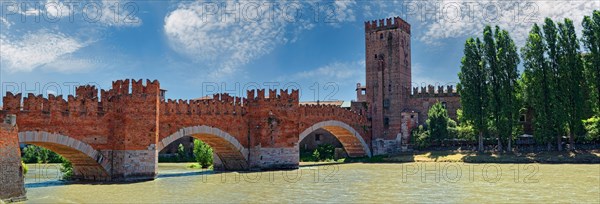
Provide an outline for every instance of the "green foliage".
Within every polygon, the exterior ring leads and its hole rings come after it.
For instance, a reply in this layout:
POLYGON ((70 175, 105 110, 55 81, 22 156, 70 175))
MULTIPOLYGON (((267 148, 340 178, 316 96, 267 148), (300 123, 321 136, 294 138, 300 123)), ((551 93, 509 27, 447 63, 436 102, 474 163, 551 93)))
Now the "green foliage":
MULTIPOLYGON (((555 136, 559 134, 559 130, 558 125, 560 120, 559 115, 559 100, 556 95, 557 84, 556 71, 551 67, 547 61, 545 53, 547 52, 544 37, 538 25, 534 24, 526 41, 526 45, 521 50, 523 60, 525 69, 522 79, 524 84, 525 102, 534 110, 535 120, 533 124, 534 130, 534 137, 539 141, 543 143, 548 143, 552 141, 555 136)), ((551 21, 546 21, 545 30, 549 30, 548 25, 551 21)))
POLYGON ((73 177, 74 172, 73 171, 73 166, 71 162, 63 158, 60 170, 62 173, 62 180, 71 180, 73 177))
POLYGON ((584 131, 582 120, 586 118, 586 112, 590 112, 585 110, 585 89, 581 87, 587 87, 583 73, 583 64, 579 49, 579 43, 572 20, 566 18, 563 23, 558 23, 559 33, 558 42, 559 52, 559 68, 558 75, 561 80, 558 81, 563 90, 561 93, 563 104, 563 108, 567 117, 566 120, 566 124, 570 137, 570 141, 573 142, 576 135, 583 135, 584 131))
POLYGON ((313 157, 315 161, 319 161, 321 160, 320 151, 319 153, 318 149, 315 149, 312 154, 312 158, 313 157))
POLYGON ((585 128, 587 132, 585 139, 589 141, 599 141, 600 139, 600 118, 599 116, 595 116, 595 117, 590 118, 583 121, 585 128))
POLYGON ((459 139, 463 139, 467 141, 476 141, 476 137, 477 135, 475 130, 473 126, 469 124, 462 124, 454 129, 456 129, 456 138, 459 139))
POLYGON ((489 94, 492 96, 490 102, 490 108, 491 124, 495 127, 491 128, 498 138, 498 149, 502 150, 504 141, 512 141, 513 137, 512 132, 517 121, 518 111, 520 107, 516 92, 518 90, 516 86, 519 75, 517 66, 520 62, 517 52, 517 48, 509 34, 506 30, 501 30, 497 25, 494 33, 489 25, 484 28, 484 52, 483 56, 489 75, 489 94))
POLYGON ((329 144, 319 144, 316 149, 313 151, 312 156, 313 161, 330 161, 334 160, 334 156, 335 148, 333 145, 329 144))
POLYGON ((582 22, 583 29, 582 32, 583 36, 582 41, 584 46, 588 52, 585 58, 586 60, 586 67, 585 65, 587 80, 588 84, 590 85, 592 98, 591 103, 596 113, 600 113, 600 10, 594 10, 592 16, 585 16, 582 22))
POLYGON ((305 149, 301 149, 300 152, 300 161, 305 162, 329 161, 334 161, 335 152, 335 148, 333 145, 329 144, 321 144, 317 146, 317 148, 312 151, 305 149))
MULTIPOLYGON (((440 102, 436 102, 428 111, 428 118, 426 122, 430 135, 430 139, 434 141, 439 142, 448 137, 448 127, 449 119, 447 111, 440 102)), ((456 124, 454 121, 454 127, 456 124)))
POLYGON ((26 163, 61 163, 62 161, 62 157, 54 152, 45 148, 33 145, 28 145, 23 149, 23 153, 22 160, 26 163))
POLYGON ((194 140, 194 146, 193 153, 196 160, 200 165, 201 167, 206 168, 210 167, 213 163, 213 151, 211 147, 207 144, 200 140, 195 139, 197 140, 194 140))
POLYGON ((429 147, 431 144, 430 136, 429 131, 425 130, 425 128, 421 125, 419 125, 418 128, 413 129, 411 136, 412 135, 413 135, 414 141, 413 143, 417 146, 416 147, 421 149, 429 147))
POLYGON ((22 171, 23 175, 24 175, 28 173, 28 166, 26 165, 24 161, 21 161, 22 168, 23 172, 22 171))
MULTIPOLYGON (((457 111, 459 122, 462 123, 470 121, 478 132, 484 132, 487 128, 489 121, 488 115, 489 109, 489 92, 489 69, 487 69, 483 56, 484 52, 484 46, 478 37, 475 41, 473 38, 468 38, 465 44, 464 55, 461 61, 461 71, 458 73, 460 81, 458 90, 461 97, 461 105, 464 110, 457 111)), ((483 150, 483 143, 479 143, 479 149, 483 150)), ((481 137, 479 141, 483 141, 481 137)))

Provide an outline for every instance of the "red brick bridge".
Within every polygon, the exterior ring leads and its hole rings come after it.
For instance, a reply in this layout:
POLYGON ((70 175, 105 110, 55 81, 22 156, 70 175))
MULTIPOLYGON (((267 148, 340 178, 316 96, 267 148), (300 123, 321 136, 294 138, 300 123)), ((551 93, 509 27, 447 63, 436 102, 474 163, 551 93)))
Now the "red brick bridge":
POLYGON ((33 144, 47 148, 58 153, 71 161, 74 165, 75 177, 88 180, 123 180, 154 179, 157 174, 157 155, 160 150, 179 138, 187 136, 191 136, 202 140, 210 145, 216 153, 216 166, 226 170, 249 170, 288 169, 299 168, 299 142, 313 131, 322 128, 329 131, 340 140, 350 157, 371 156, 370 135, 365 116, 336 106, 314 105, 299 105, 299 90, 268 90, 248 90, 246 98, 234 97, 227 94, 215 94, 212 99, 194 101, 176 100, 162 101, 159 96, 160 88, 159 82, 147 80, 145 84, 140 80, 115 80, 110 90, 101 90, 98 98, 98 90, 93 86, 82 86, 77 88, 75 96, 69 95, 66 100, 59 96, 49 95, 48 98, 31 94, 24 98, 19 94, 7 93, 3 100, 4 108, 0 112, 2 118, 10 114, 17 115, 18 137, 20 143, 33 144))

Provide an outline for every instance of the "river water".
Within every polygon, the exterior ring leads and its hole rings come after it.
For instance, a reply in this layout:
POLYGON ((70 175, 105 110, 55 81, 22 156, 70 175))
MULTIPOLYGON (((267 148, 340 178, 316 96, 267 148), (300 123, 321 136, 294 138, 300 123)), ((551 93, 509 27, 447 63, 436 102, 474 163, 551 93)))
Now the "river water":
POLYGON ((66 183, 56 180, 60 176, 55 165, 31 165, 26 180, 28 203, 91 203, 169 203, 212 202, 225 203, 292 202, 313 203, 318 202, 353 203, 410 202, 429 203, 433 202, 454 203, 542 203, 551 202, 588 203, 600 203, 600 164, 487 164, 441 163, 369 164, 358 163, 327 165, 303 164, 299 170, 246 173, 227 172, 223 173, 187 168, 187 164, 160 163, 159 168, 159 176, 156 180, 136 183, 66 183))

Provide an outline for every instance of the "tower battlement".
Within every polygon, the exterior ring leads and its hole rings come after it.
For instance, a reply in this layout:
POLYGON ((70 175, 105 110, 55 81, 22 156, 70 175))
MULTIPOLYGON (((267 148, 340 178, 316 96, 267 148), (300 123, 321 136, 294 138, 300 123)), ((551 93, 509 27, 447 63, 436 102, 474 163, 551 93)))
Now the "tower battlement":
POLYGON ((250 101, 264 100, 267 101, 277 101, 293 103, 298 104, 299 102, 299 90, 293 89, 292 88, 291 92, 287 89, 284 90, 282 89, 278 91, 277 89, 270 89, 268 93, 268 98, 265 94, 265 89, 259 89, 255 90, 247 90, 247 99, 250 101))
POLYGON ((389 29, 394 29, 399 28, 405 32, 409 33, 410 35, 410 25, 406 21, 399 17, 394 17, 392 18, 382 19, 370 21, 366 21, 365 24, 365 31, 366 33, 371 32, 389 29))
POLYGON ((441 86, 437 86, 429 85, 426 87, 413 87, 411 97, 431 97, 452 96, 458 96, 457 92, 456 91, 453 86, 454 85, 441 86))

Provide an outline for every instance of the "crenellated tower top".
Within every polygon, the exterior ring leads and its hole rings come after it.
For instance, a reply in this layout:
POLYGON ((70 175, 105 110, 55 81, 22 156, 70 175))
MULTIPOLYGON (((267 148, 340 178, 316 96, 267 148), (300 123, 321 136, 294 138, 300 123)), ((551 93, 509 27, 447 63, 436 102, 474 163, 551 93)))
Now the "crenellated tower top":
POLYGON ((406 21, 399 17, 394 17, 392 18, 382 19, 370 21, 366 21, 365 24, 365 33, 373 32, 383 30, 400 28, 401 30, 410 34, 410 25, 406 21))

